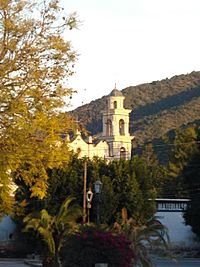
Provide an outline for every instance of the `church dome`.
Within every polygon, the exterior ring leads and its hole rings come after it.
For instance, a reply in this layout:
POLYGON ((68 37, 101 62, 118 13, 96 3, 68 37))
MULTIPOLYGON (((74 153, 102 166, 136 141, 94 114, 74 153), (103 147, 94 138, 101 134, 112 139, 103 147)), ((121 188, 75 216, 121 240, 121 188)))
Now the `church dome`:
POLYGON ((113 89, 110 94, 109 96, 123 96, 122 92, 116 89, 113 89))

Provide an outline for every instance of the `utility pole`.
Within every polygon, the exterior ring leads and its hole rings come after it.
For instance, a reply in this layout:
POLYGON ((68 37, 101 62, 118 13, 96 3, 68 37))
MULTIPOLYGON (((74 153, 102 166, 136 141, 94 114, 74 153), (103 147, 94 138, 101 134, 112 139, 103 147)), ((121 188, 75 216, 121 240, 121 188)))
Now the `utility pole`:
POLYGON ((87 159, 85 159, 84 164, 84 173, 83 188, 83 224, 87 223, 86 222, 86 218, 87 217, 86 210, 86 196, 87 192, 86 194, 87 180, 87 159))

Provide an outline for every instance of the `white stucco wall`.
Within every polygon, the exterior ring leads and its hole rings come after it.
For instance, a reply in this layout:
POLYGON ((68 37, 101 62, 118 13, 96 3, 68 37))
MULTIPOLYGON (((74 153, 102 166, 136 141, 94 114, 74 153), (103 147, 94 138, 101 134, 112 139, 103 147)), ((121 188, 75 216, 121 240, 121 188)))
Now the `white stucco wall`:
POLYGON ((107 142, 102 140, 98 141, 100 142, 96 144, 90 143, 85 142, 82 137, 80 133, 79 133, 74 140, 68 143, 70 149, 78 153, 78 158, 87 157, 91 159, 96 156, 102 158, 108 158, 109 156, 109 147, 107 142))
POLYGON ((158 212, 157 211, 156 216, 160 222, 168 228, 170 240, 172 245, 178 246, 189 247, 195 246, 197 245, 196 240, 196 236, 192 231, 190 226, 184 224, 183 212, 158 212))
POLYGON ((16 226, 12 219, 8 216, 4 216, 0 222, 0 241, 6 241, 11 239, 11 236, 10 235, 14 233, 16 226))

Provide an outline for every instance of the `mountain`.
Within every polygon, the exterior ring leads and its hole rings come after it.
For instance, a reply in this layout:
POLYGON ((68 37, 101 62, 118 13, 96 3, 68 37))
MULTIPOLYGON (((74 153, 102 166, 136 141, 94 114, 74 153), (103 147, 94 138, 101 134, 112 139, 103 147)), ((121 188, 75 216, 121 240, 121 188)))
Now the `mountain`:
MULTIPOLYGON (((195 123, 200 125, 200 71, 184 75, 178 75, 169 79, 167 78, 160 81, 153 81, 153 82, 125 88, 121 91, 125 97, 125 108, 132 109, 130 116, 130 133, 135 136, 135 145, 142 145, 146 142, 151 142, 161 138, 165 134, 179 127, 195 123)), ((71 112, 73 116, 78 117, 81 125, 88 130, 89 133, 93 135, 97 134, 102 131, 101 113, 106 107, 106 96, 105 96, 80 107, 71 112)))

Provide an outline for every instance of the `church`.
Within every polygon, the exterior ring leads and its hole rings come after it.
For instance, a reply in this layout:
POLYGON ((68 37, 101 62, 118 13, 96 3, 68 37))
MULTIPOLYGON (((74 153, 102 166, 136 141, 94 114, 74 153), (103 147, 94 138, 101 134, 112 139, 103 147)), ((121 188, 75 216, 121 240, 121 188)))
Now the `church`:
POLYGON ((96 137, 89 136, 87 140, 84 140, 80 131, 77 129, 76 136, 72 139, 68 138, 68 142, 69 148, 77 153, 79 157, 87 157, 91 159, 96 156, 110 161, 111 160, 123 158, 124 159, 131 159, 132 141, 135 136, 131 136, 129 132, 129 115, 131 111, 130 109, 124 109, 124 98, 123 93, 115 88, 110 93, 107 98, 107 105, 106 109, 102 111, 102 126, 103 132, 96 137))

